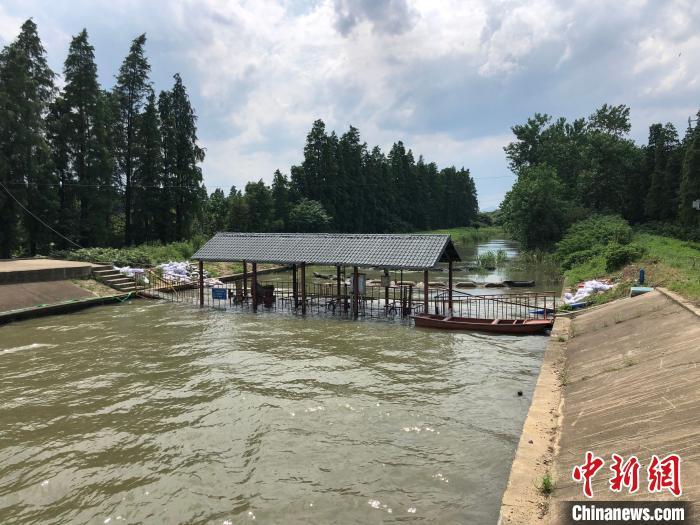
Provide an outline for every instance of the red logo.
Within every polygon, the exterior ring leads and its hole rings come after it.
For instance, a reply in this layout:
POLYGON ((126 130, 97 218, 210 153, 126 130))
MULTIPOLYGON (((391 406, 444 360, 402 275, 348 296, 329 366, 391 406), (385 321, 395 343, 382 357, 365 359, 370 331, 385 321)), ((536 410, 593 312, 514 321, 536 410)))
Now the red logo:
POLYGON ((648 488, 649 492, 661 492, 667 488, 675 497, 679 497, 682 493, 680 478, 680 469, 681 459, 679 455, 675 454, 671 454, 660 460, 657 455, 653 455, 648 470, 648 488))
POLYGON ((604 464, 604 459, 595 456, 592 452, 588 451, 586 454, 586 460, 584 464, 575 466, 573 470, 572 476, 575 481, 579 482, 583 481, 584 485, 583 490, 584 495, 589 498, 593 498, 592 485, 592 479, 604 464))
MULTIPOLYGON (((681 457, 676 454, 671 454, 661 459, 656 455, 652 455, 647 470, 648 492, 653 493, 667 490, 677 498, 682 494, 681 481, 681 457)), ((640 487, 640 473, 642 465, 636 456, 632 455, 626 460, 620 455, 613 453, 610 468, 612 475, 609 479, 609 489, 613 492, 622 492, 624 488, 630 493, 636 493, 640 487)), ((605 460, 588 451, 585 456, 584 463, 573 468, 572 475, 573 480, 579 483, 583 483, 583 494, 588 498, 593 498, 592 482, 593 478, 605 464, 605 460)))

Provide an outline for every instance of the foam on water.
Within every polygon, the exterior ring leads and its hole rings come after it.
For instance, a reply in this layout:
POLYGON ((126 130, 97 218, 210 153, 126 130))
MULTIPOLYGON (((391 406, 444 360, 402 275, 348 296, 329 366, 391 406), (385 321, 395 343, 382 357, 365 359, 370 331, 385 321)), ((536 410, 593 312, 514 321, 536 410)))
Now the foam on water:
POLYGON ((31 350, 41 348, 53 348, 58 345, 46 343, 33 343, 31 344, 14 347, 4 349, 0 348, 0 355, 23 351, 26 350, 31 350))

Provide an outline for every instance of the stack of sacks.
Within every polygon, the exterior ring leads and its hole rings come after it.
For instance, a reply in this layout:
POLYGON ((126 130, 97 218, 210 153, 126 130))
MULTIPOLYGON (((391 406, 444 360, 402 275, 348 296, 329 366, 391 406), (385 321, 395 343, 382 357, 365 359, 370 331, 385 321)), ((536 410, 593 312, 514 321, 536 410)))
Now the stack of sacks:
POLYGON ((157 267, 162 270, 162 275, 164 280, 174 284, 189 284, 193 281, 190 276, 191 270, 189 263, 185 262, 171 262, 159 264, 157 267))
POLYGON ((142 268, 131 268, 130 266, 120 267, 115 266, 115 270, 116 270, 124 275, 137 281, 145 282, 146 284, 149 282, 145 275, 145 270, 142 268))
MULTIPOLYGON (((199 282, 199 273, 196 267, 187 262, 174 262, 170 262, 161 264, 156 266, 162 270, 163 279, 173 284, 195 284, 199 282)), ((206 270, 204 270, 204 286, 209 287, 224 285, 220 280, 213 278, 209 278, 206 270)))
POLYGON ((614 287, 614 285, 602 281, 592 280, 579 284, 576 294, 565 293, 563 297, 564 302, 569 305, 579 303, 592 294, 601 291, 606 291, 614 287))

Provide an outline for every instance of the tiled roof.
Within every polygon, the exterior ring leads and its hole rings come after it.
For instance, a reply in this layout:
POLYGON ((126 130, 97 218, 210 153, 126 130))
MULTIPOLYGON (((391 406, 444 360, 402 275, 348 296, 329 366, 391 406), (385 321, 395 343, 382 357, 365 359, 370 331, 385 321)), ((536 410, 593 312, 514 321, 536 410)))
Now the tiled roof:
POLYGON ((210 261, 242 261, 266 263, 291 264, 305 263, 310 264, 392 268, 397 269, 430 269, 439 261, 460 260, 449 235, 432 234, 330 234, 296 233, 235 233, 219 232, 195 253, 191 259, 210 261))

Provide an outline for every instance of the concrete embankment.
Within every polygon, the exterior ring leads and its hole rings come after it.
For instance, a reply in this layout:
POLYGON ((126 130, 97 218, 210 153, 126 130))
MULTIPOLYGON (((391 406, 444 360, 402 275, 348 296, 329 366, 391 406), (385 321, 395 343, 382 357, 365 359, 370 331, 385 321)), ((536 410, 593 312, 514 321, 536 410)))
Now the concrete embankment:
POLYGON ((115 291, 89 278, 94 265, 87 263, 47 259, 0 260, 0 324, 39 316, 66 313, 91 306, 124 300, 130 295, 115 291))
POLYGON ((673 294, 657 291, 637 297, 619 300, 576 315, 570 319, 559 318, 545 354, 542 368, 502 502, 500 522, 505 524, 562 523, 565 501, 584 499, 581 485, 572 480, 572 468, 584 462, 586 450, 607 460, 604 469, 593 480, 594 501, 627 500, 675 500, 669 492, 648 493, 645 473, 652 454, 662 457, 674 452, 682 457, 682 499, 692 502, 696 516, 700 499, 700 316, 700 310, 673 294), (611 472, 609 468, 612 452, 627 458, 635 454, 641 463, 639 492, 633 494, 611 492, 608 487, 611 472), (547 497, 539 488, 546 473, 554 480, 554 491, 547 497))

